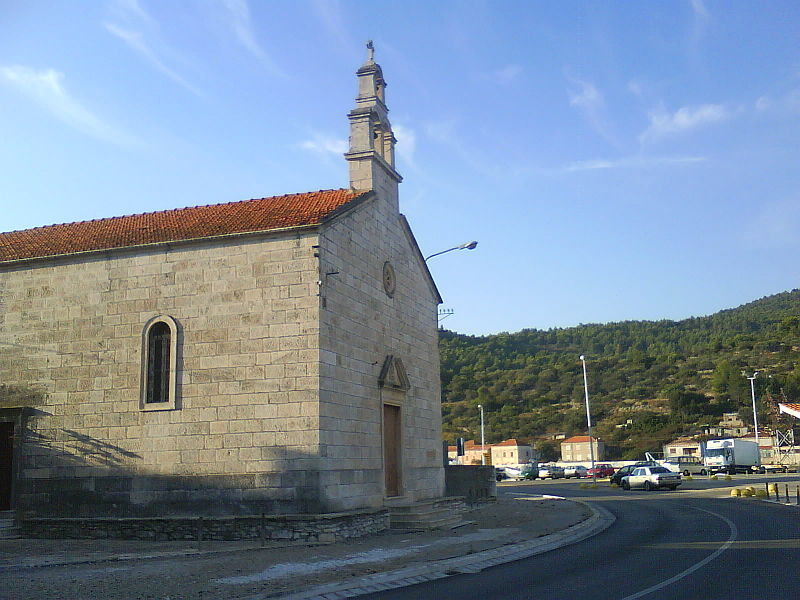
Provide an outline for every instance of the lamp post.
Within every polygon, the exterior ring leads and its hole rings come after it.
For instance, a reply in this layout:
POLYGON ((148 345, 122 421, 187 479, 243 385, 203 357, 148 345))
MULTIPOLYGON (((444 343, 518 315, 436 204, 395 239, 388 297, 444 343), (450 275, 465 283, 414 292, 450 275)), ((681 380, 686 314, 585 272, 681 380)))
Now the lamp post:
MULTIPOLYGON (((757 416, 756 401, 754 382, 758 374, 758 371, 755 371, 752 376, 746 378, 750 381, 751 387, 751 391, 753 412, 755 435, 755 439, 757 446, 757 450, 759 447, 759 437, 757 416)), ((758 451, 760 457, 760 448, 758 451)))
POLYGON ((485 466, 485 447, 484 424, 484 411, 482 405, 478 405, 480 413, 481 442, 481 464, 485 466))
POLYGON ((478 241, 472 241, 467 243, 466 243, 432 254, 425 258, 425 261, 427 261, 431 258, 442 254, 456 250, 461 250, 466 249, 471 250, 475 249, 478 244, 478 241))
POLYGON ((589 435, 589 441, 593 482, 596 484, 595 457, 594 451, 592 425, 589 402, 588 383, 585 356, 581 354, 580 359, 582 363, 585 397, 587 420, 589 435))

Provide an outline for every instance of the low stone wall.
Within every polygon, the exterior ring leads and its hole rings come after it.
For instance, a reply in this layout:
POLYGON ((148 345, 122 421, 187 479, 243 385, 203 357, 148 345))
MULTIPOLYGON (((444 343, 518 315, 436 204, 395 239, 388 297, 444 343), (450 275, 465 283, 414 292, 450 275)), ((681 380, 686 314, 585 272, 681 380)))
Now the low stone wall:
POLYGON ((320 542, 330 542, 378 533, 389 528, 389 518, 387 509, 370 510, 312 515, 276 515, 217 517, 109 518, 23 518, 20 523, 22 537, 60 539, 125 539, 163 541, 170 540, 282 540, 320 542))
POLYGON ((463 496, 467 503, 484 502, 496 499, 497 495, 495 473, 495 467, 488 465, 447 465, 445 469, 445 496, 463 496))

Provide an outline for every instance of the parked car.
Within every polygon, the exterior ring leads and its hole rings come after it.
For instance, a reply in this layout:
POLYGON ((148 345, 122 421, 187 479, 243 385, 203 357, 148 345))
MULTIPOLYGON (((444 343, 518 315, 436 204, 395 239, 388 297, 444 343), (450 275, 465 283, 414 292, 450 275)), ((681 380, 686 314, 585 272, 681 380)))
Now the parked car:
POLYGON ((786 465, 762 464, 760 471, 762 473, 786 473, 790 472, 790 468, 786 465))
POLYGON ((602 478, 609 477, 614 474, 615 469, 610 464, 604 463, 597 463, 594 468, 588 469, 587 476, 592 477, 602 478))
POLYGON ((520 479, 531 480, 537 479, 539 472, 539 466, 536 464, 531 464, 523 468, 520 474, 520 479))
POLYGON ((701 461, 693 457, 674 457, 663 461, 662 465, 674 472, 683 474, 685 476, 689 476, 695 474, 699 474, 704 476, 708 474, 708 469, 701 461))
POLYGON ((497 482, 503 481, 503 480, 507 478, 506 471, 502 468, 496 467, 495 470, 495 478, 497 482))
POLYGON ((621 483, 621 487, 626 490, 641 488, 649 491, 654 489, 665 488, 673 490, 677 488, 681 483, 681 475, 673 472, 662 466, 648 466, 646 467, 636 467, 631 474, 622 478, 621 483))
POLYGON ((521 470, 522 469, 510 466, 505 466, 507 467, 503 467, 505 474, 507 478, 517 480, 522 479, 521 474, 521 470))
POLYGON ((632 465, 627 465, 622 467, 610 476, 610 483, 620 485, 622 478, 631 474, 637 467, 648 466, 660 466, 656 461, 643 461, 632 465))
POLYGON ((562 467, 554 465, 543 465, 539 467, 538 477, 543 479, 548 478, 554 479, 559 478, 565 478, 564 470, 562 467))
POLYGON ((572 465, 564 467, 564 478, 571 478, 573 477, 578 478, 587 477, 588 470, 585 466, 581 465, 572 465))

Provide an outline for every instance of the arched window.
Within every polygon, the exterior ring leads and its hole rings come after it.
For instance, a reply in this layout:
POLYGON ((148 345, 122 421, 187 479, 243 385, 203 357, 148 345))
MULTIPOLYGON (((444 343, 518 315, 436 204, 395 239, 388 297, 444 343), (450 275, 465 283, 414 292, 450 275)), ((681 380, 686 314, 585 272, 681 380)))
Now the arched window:
POLYGON ((149 321, 143 330, 142 351, 142 386, 140 402, 140 408, 144 410, 167 410, 176 408, 177 382, 177 345, 178 330, 176 322, 169 316, 159 316, 149 321))

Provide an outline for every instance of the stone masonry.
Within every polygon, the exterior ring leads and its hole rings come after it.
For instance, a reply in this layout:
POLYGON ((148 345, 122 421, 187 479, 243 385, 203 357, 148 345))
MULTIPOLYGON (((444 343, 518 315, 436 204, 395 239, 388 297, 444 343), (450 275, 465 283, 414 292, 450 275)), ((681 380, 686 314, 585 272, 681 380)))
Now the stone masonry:
POLYGON ((128 242, 103 249, 0 260, 0 384, 30 391, 26 405, 0 403, 0 420, 15 420, 13 508, 30 517, 313 514, 381 508, 387 495, 384 404, 399 409, 399 493, 406 501, 442 497, 443 487, 436 305, 441 301, 405 218, 399 213, 397 185, 401 179, 394 170, 393 138, 383 102, 383 74, 371 60, 360 69, 358 111, 351 112, 351 183, 355 198, 318 220, 300 225, 151 243, 128 242), (142 404, 146 325, 159 317, 176 325, 175 394, 169 406, 142 404), (399 370, 403 385, 389 385, 380 379, 387 364, 399 370), (379 119, 381 152, 374 148, 369 128, 379 119), (387 264, 392 265, 396 285, 389 294, 385 281, 387 264))

